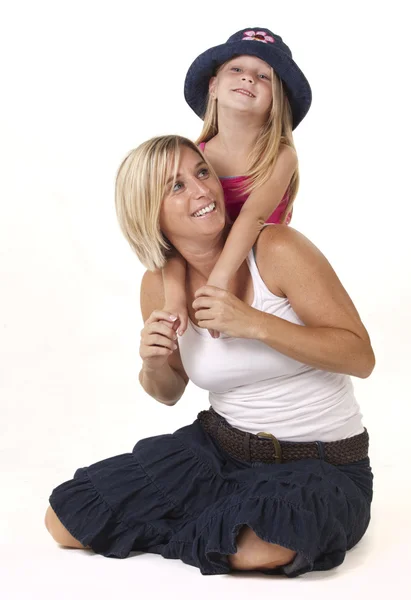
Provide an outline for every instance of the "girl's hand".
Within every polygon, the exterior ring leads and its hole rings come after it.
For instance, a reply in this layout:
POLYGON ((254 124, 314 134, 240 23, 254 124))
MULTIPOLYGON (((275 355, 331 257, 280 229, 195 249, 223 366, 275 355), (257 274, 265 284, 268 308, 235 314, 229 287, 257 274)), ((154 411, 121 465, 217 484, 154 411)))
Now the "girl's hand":
POLYGON ((176 316, 164 311, 154 310, 145 323, 144 327, 141 331, 140 350, 140 355, 143 361, 143 367, 148 370, 152 371, 157 370, 164 366, 167 362, 168 358, 177 347, 176 340, 175 324, 177 320, 176 316))
POLYGON ((181 301, 181 302, 166 303, 162 310, 173 315, 177 317, 174 325, 174 329, 180 337, 186 331, 188 324, 188 312, 186 303, 181 301))
POLYGON ((198 324, 202 328, 215 330, 232 337, 256 339, 256 331, 260 322, 261 312, 251 307, 247 304, 240 300, 230 292, 211 286, 207 285, 200 288, 196 291, 193 306, 198 324))

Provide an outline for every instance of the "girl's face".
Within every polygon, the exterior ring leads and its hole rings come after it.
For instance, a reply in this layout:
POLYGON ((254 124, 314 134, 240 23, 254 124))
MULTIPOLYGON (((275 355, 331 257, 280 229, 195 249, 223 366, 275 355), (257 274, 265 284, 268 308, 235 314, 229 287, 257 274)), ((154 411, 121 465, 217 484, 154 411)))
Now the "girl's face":
POLYGON ((209 86, 210 95, 218 100, 219 108, 229 108, 265 116, 272 106, 272 68, 262 60, 254 56, 242 55, 230 60, 221 67, 216 76, 211 78, 209 86))
POLYGON ((194 242, 204 236, 215 235, 223 230, 225 223, 225 212, 224 195, 220 182, 210 169, 199 153, 183 145, 181 150, 177 176, 174 182, 172 175, 167 184, 166 192, 160 210, 160 228, 172 244, 183 238, 194 242))

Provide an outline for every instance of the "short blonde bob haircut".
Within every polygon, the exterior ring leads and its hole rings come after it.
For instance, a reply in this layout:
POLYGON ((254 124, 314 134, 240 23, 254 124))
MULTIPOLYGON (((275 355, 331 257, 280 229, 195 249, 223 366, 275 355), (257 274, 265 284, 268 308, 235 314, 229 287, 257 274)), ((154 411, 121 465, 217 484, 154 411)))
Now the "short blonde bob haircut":
MULTIPOLYGON (((116 212, 122 232, 140 261, 148 270, 153 271, 164 267, 173 250, 173 246, 160 230, 160 208, 166 192, 166 184, 172 173, 175 181, 179 162, 181 147, 186 146, 195 152, 204 160, 204 156, 197 146, 187 138, 175 135, 168 135, 153 138, 145 142, 128 154, 121 164, 116 177, 115 198, 116 212)), ((209 169, 214 172, 209 164, 209 169)))

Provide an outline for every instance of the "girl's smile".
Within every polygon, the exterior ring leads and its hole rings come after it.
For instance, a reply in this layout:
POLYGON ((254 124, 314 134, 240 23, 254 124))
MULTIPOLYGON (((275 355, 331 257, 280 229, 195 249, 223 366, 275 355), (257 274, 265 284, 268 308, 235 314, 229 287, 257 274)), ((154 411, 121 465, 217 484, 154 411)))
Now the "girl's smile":
POLYGON ((255 115, 266 115, 271 105, 273 97, 272 86, 272 71, 270 66, 258 57, 246 55, 233 58, 221 67, 216 76, 210 80, 210 93, 218 102, 220 108, 244 111, 251 111, 255 115), (233 101, 233 93, 238 97, 253 99, 252 103, 237 100, 233 101))
POLYGON ((237 88, 239 89, 234 89, 233 91, 252 98, 255 98, 255 95, 251 92, 250 91, 243 88, 237 88))

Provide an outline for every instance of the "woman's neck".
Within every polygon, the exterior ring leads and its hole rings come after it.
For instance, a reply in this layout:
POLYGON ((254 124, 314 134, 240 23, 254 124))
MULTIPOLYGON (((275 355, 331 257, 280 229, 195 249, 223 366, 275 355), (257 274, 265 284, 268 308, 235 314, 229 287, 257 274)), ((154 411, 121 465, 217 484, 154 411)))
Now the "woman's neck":
MULTIPOLYGON (((191 303, 194 298, 194 294, 198 289, 207 284, 208 279, 221 253, 222 247, 218 251, 214 250, 199 256, 198 254, 185 257, 187 261, 186 282, 187 287, 186 289, 188 302, 191 303)), ((226 289, 237 297, 248 302, 247 299, 250 293, 249 284, 251 278, 249 269, 245 259, 231 280, 226 289)), ((193 321, 194 314, 190 317, 193 321)))
POLYGON ((223 231, 214 239, 203 239, 198 238, 190 242, 186 239, 180 243, 176 240, 171 241, 173 245, 180 254, 185 259, 187 266, 187 274, 193 279, 199 282, 199 286, 205 284, 209 277, 222 252, 229 231, 227 225, 227 230, 223 231))
POLYGON ((199 282, 199 285, 204 285, 209 278, 222 252, 222 247, 220 248, 210 248, 209 250, 205 250, 200 253, 194 252, 185 252, 184 255, 187 265, 187 273, 190 278, 199 282))

